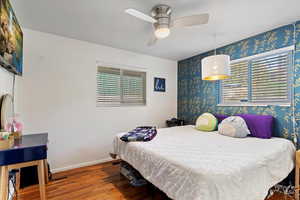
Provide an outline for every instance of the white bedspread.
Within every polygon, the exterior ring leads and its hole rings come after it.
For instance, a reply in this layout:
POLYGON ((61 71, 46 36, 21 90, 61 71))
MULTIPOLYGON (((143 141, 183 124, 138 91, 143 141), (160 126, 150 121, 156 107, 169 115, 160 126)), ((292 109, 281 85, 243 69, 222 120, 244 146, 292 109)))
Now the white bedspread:
POLYGON ((149 181, 164 192, 171 198, 175 200, 263 200, 266 196, 270 188, 288 176, 294 166, 294 160, 295 148, 292 142, 285 139, 277 138, 268 139, 248 138, 240 139, 220 135, 215 132, 203 132, 195 130, 193 126, 183 126, 179 127, 159 129, 156 137, 151 142, 134 142, 128 143, 122 142, 119 138, 121 134, 116 137, 114 141, 114 149, 121 159, 126 161, 134 167, 149 181))

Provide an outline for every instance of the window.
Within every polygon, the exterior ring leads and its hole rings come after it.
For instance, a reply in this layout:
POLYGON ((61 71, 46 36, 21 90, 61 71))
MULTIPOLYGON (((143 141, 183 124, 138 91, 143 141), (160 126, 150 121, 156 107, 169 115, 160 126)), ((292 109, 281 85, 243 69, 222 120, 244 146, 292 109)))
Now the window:
POLYGON ((251 58, 240 60, 235 62, 233 61, 231 65, 231 78, 226 80, 221 81, 220 90, 220 101, 221 105, 235 105, 233 104, 258 105, 260 104, 265 105, 289 105, 291 101, 291 77, 292 59, 293 51, 290 50, 279 53, 275 53, 267 55, 259 55, 251 58))
POLYGON ((111 106, 134 105, 146 105, 146 73, 144 72, 128 70, 123 69, 113 68, 99 66, 97 72, 97 106, 111 106))

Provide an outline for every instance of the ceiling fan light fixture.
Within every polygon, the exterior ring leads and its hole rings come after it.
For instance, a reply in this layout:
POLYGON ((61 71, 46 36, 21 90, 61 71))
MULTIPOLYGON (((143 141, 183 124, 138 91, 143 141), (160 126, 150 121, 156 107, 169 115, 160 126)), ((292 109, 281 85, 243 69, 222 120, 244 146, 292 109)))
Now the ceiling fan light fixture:
POLYGON ((206 24, 208 23, 209 15, 210 14, 200 14, 182 17, 172 20, 172 9, 169 5, 159 4, 152 8, 150 15, 144 13, 137 10, 133 8, 129 8, 125 10, 125 13, 152 24, 154 28, 154 34, 152 34, 152 39, 148 42, 148 46, 151 46, 155 44, 158 40, 158 39, 162 39, 167 38, 170 34, 170 29, 173 28, 179 28, 188 27, 206 24))
POLYGON ((167 27, 159 27, 161 28, 157 28, 155 31, 155 36, 160 39, 162 39, 168 37, 170 34, 170 29, 167 27))

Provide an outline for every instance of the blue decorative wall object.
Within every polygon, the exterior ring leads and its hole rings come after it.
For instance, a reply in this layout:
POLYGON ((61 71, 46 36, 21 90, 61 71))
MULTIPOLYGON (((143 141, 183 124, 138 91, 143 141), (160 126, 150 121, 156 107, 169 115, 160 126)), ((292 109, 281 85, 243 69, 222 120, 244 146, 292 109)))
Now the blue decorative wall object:
POLYGON ((165 92, 166 90, 166 82, 165 78, 154 78, 154 91, 159 92, 165 92))
MULTIPOLYGON (((226 114, 231 115, 241 113, 246 113, 270 115, 274 116, 275 118, 274 136, 277 136, 291 139, 293 135, 291 115, 292 117, 292 107, 273 106, 261 107, 225 107, 217 106, 219 93, 218 92, 218 82, 201 81, 201 59, 209 55, 213 55, 213 50, 178 62, 178 117, 185 120, 188 124, 194 124, 196 119, 201 113, 208 112, 216 114, 226 114)), ((217 53, 230 55, 232 61, 237 59, 293 45, 294 43, 294 24, 290 24, 246 39, 217 49, 217 53)), ((295 101, 296 111, 297 131, 300 135, 299 131, 300 119, 300 21, 296 23, 296 44, 294 65, 295 67, 294 81, 295 101)))

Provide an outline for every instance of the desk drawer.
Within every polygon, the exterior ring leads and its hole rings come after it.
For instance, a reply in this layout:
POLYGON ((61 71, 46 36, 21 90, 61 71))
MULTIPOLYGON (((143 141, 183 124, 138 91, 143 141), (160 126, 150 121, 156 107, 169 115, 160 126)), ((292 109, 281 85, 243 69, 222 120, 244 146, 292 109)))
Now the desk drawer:
POLYGON ((0 151, 0 166, 14 164, 25 162, 27 162, 37 160, 42 160, 47 158, 47 146, 43 146, 37 146, 28 148, 20 149, 10 149, 6 151, 0 151))

